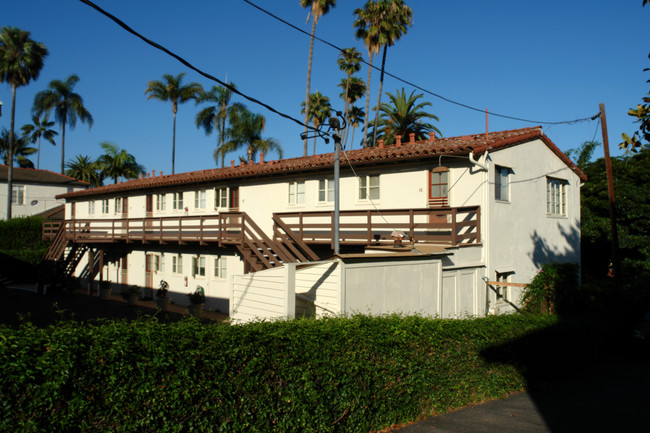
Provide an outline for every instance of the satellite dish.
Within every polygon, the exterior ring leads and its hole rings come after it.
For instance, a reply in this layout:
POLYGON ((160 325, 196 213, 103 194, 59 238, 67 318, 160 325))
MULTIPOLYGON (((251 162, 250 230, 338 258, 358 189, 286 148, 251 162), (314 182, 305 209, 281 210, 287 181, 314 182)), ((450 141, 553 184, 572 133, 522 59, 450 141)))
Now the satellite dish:
POLYGON ((38 200, 32 200, 30 204, 32 205, 30 206, 34 206, 38 205, 38 200))

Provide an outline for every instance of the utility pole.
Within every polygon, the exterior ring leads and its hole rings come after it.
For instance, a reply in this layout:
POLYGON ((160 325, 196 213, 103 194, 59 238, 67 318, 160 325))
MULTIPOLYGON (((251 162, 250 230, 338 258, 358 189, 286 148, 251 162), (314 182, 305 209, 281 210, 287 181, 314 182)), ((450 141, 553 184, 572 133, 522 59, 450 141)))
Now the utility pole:
POLYGON ((616 217, 615 194, 613 180, 613 174, 609 149, 607 127, 604 103, 600 103, 600 115, 606 168, 609 202, 611 233, 612 263, 615 280, 619 280, 620 270, 619 250, 616 217))

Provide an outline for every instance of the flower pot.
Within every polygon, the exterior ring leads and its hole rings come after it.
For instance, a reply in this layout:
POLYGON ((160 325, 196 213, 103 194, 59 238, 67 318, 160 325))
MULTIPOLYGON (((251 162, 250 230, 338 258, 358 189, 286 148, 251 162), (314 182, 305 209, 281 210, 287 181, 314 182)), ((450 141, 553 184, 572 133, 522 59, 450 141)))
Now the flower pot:
POLYGON ((188 310, 190 315, 191 315, 195 317, 201 316, 200 315, 203 310, 204 304, 202 303, 200 304, 192 304, 188 305, 188 310))
POLYGON ((171 298, 167 297, 168 298, 160 298, 156 299, 157 304, 160 311, 165 312, 167 311, 171 301, 171 298))
POLYGON ((131 306, 135 305, 138 298, 138 294, 134 293, 135 294, 129 294, 126 296, 126 300, 128 305, 131 306))
POLYGON ((111 294, 111 289, 110 287, 108 288, 100 288, 99 291, 99 298, 103 300, 108 300, 111 294))

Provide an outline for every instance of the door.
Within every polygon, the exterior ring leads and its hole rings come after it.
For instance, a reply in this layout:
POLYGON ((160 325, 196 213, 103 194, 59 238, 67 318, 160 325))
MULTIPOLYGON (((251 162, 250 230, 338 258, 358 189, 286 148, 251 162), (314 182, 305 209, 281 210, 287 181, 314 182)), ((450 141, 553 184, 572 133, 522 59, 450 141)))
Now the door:
POLYGON ((128 284, 128 262, 127 257, 129 256, 126 256, 120 259, 120 282, 123 286, 128 284))
POLYGON ((234 186, 230 188, 230 207, 229 205, 230 211, 238 211, 239 209, 239 191, 238 186, 234 186))
POLYGON ((146 194, 146 206, 145 233, 151 233, 153 228, 153 194, 149 193, 150 194, 146 194))

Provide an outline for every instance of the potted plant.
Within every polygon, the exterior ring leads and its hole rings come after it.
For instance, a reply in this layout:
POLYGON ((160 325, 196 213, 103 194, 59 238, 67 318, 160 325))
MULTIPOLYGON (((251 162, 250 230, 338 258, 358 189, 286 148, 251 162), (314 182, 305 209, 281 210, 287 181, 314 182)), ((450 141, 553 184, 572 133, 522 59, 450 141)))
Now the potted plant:
POLYGON ((98 282, 99 286, 99 295, 100 299, 105 300, 106 300, 110 297, 111 293, 111 281, 102 280, 98 282))
POLYGON ((126 300, 128 305, 131 306, 135 305, 137 300, 140 295, 141 291, 140 287, 135 285, 133 285, 124 287, 121 291, 121 296, 126 300))
POLYGON ((190 305, 188 306, 188 310, 191 315, 197 317, 200 315, 203 309, 205 301, 205 296, 203 287, 197 286, 196 290, 192 293, 187 294, 190 301, 190 305))
POLYGON ((156 300, 158 307, 161 311, 166 312, 168 309, 171 299, 168 294, 169 289, 169 285, 165 280, 161 280, 159 287, 156 292, 156 300))

